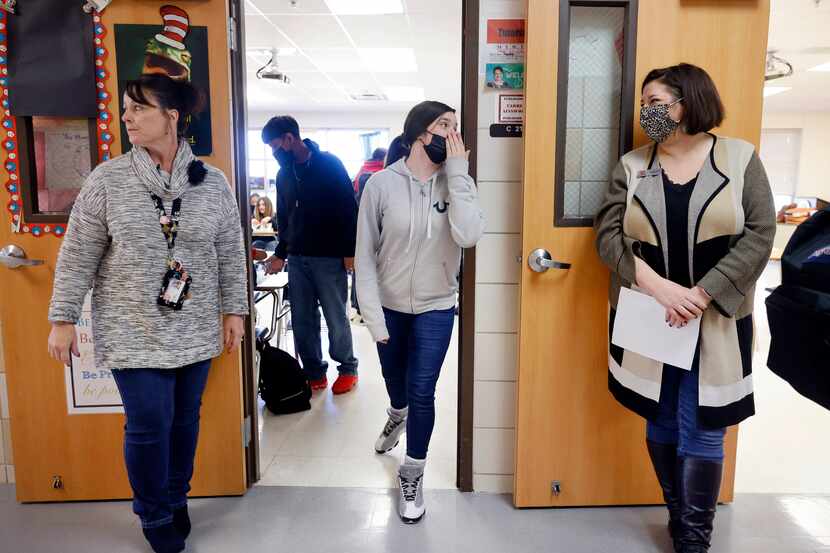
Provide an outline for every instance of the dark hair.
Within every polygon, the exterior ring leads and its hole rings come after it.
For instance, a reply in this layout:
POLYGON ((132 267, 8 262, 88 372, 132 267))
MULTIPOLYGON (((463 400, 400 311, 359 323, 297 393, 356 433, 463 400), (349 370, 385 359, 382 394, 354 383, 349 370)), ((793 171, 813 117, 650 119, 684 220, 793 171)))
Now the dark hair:
POLYGON ((495 73, 495 71, 502 71, 500 72, 504 73, 504 69, 500 66, 496 66, 493 70, 493 73, 495 73))
POLYGON ((387 154, 387 149, 385 148, 376 148, 373 152, 371 158, 371 160, 377 161, 381 161, 384 160, 387 154))
POLYGON ((272 117, 266 124, 262 131, 262 137, 263 143, 268 144, 273 140, 287 133, 292 133, 295 137, 300 138, 300 132, 298 123, 293 117, 286 115, 272 117))
POLYGON ((403 143, 403 135, 399 135, 393 139, 389 146, 384 165, 384 168, 388 167, 396 162, 400 159, 407 156, 410 150, 403 143))
POLYGON ((725 110, 716 86, 708 73, 702 68, 686 63, 682 63, 674 66, 652 70, 644 79, 641 91, 651 82, 656 81, 665 85, 670 89, 677 99, 683 98, 684 113, 682 123, 686 133, 695 134, 708 131, 721 125, 725 117, 725 110))
POLYGON ((164 74, 153 73, 140 75, 137 79, 128 81, 125 86, 125 92, 130 99, 140 104, 149 106, 158 105, 161 109, 175 110, 179 112, 177 131, 180 137, 184 135, 190 122, 190 116, 194 115, 201 111, 204 106, 205 100, 204 94, 196 87, 188 81, 175 80, 164 74))
POLYGON ((442 115, 448 112, 456 113, 454 109, 443 103, 435 101, 424 101, 413 107, 408 114, 404 124, 404 128, 402 136, 404 146, 408 149, 410 149, 419 136, 425 133, 430 125, 442 115))

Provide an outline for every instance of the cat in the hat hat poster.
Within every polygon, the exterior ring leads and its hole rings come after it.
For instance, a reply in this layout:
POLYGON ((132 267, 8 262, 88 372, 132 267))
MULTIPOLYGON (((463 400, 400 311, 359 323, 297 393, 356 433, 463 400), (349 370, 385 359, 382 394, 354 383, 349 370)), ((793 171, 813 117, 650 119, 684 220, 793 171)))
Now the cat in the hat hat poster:
MULTIPOLYGON (((189 80, 206 95, 205 109, 191 120, 185 139, 189 141, 195 155, 202 156, 212 154, 207 27, 190 26, 190 19, 186 11, 174 5, 165 5, 160 8, 159 25, 116 24, 114 28, 115 36, 116 62, 118 73, 119 102, 122 101, 126 81, 134 79, 143 73, 164 73, 175 79, 189 80)), ((121 141, 125 152, 131 147, 122 121, 121 128, 121 141)))

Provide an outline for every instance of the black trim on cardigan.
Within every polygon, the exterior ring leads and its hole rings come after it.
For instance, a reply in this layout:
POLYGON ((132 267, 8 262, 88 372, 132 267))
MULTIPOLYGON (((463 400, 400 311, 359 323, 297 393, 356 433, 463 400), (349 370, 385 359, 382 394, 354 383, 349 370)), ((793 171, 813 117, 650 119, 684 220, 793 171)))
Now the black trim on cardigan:
POLYGON ((727 427, 735 425, 752 416, 755 414, 754 399, 754 392, 739 400, 731 404, 724 406, 714 407, 698 406, 698 420, 702 427, 714 429, 727 427))
POLYGON ((648 420, 654 421, 657 417, 659 409, 659 403, 643 396, 625 387, 614 378, 613 374, 609 370, 608 377, 608 384, 609 390, 615 399, 623 406, 648 420))

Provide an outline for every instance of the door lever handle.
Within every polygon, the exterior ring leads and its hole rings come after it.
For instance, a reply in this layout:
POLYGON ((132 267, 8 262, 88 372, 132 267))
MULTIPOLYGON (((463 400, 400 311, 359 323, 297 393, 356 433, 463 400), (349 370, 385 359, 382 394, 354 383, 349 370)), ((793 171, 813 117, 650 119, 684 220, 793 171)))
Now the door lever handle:
POLYGON ((528 264, 531 269, 536 272, 543 273, 552 268, 566 270, 571 268, 571 263, 555 261, 547 250, 539 248, 533 251, 528 258, 528 264))
POLYGON ((27 259, 25 251, 20 247, 13 245, 9 245, 0 250, 0 263, 11 269, 15 269, 24 266, 34 266, 41 265, 45 262, 42 260, 27 259))

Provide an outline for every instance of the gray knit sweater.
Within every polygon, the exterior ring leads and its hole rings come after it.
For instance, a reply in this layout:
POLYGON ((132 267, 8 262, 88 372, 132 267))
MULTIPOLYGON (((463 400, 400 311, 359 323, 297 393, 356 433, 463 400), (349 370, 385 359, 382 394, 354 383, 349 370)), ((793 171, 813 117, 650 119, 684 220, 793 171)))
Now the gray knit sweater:
POLYGON ((74 205, 56 266, 53 295, 49 311, 49 321, 77 322, 85 296, 92 286, 92 322, 97 366, 110 369, 143 368, 175 368, 218 356, 222 349, 222 314, 248 314, 247 271, 242 229, 235 198, 223 173, 206 164, 207 175, 202 183, 195 185, 188 181, 188 165, 195 159, 189 146, 182 141, 169 176, 158 170, 145 149, 135 146, 131 152, 99 165, 89 176, 74 205), (190 290, 192 298, 185 301, 181 312, 157 305, 156 301, 166 270, 167 246, 150 192, 161 198, 169 215, 174 198, 182 198, 178 232, 173 256, 181 261, 193 280, 190 290))

